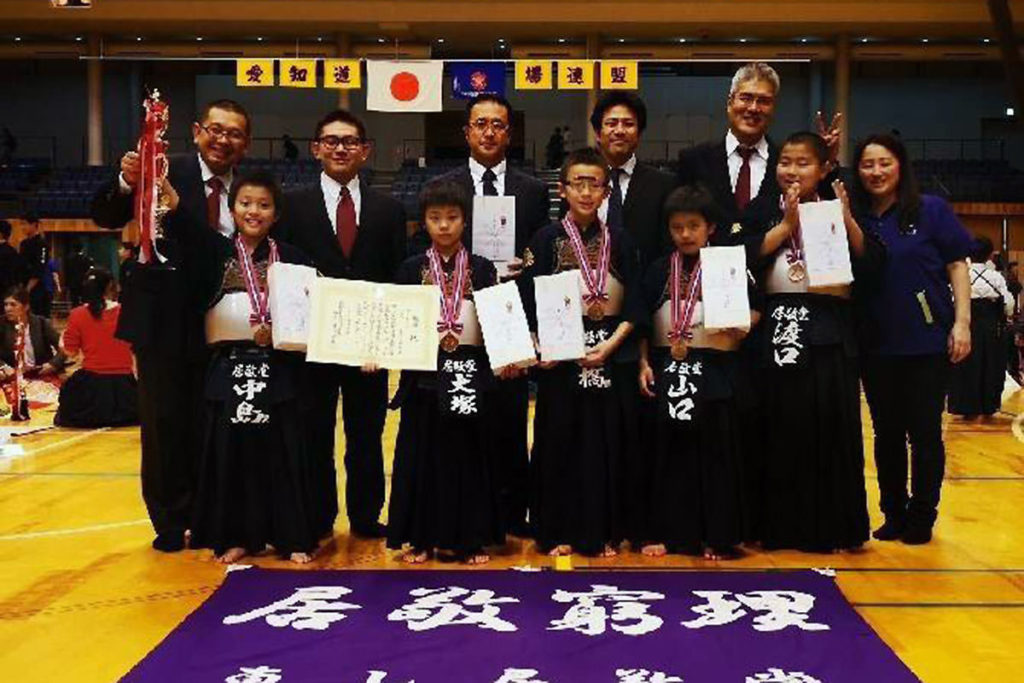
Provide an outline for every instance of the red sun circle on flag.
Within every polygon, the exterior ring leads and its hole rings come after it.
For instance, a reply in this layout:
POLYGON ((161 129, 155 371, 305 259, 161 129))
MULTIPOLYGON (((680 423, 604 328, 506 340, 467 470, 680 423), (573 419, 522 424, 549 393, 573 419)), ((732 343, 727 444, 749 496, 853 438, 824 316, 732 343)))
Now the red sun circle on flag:
POLYGON ((391 80, 390 89, 392 96, 397 100, 405 102, 412 101, 419 95, 420 89, 419 79, 414 74, 404 71, 394 75, 391 80))

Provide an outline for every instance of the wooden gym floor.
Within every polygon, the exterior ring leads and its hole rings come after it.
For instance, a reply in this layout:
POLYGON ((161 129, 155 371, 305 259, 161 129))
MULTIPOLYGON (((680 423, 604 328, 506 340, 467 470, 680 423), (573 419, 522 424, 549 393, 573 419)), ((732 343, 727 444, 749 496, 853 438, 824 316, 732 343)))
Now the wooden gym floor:
MULTIPOLYGON (((4 680, 26 683, 37 681, 111 682, 124 674, 219 586, 225 571, 206 550, 164 555, 149 548, 152 535, 139 490, 139 433, 137 428, 88 431, 55 429, 19 438, 26 455, 0 462, 0 667, 4 680)), ((842 591, 898 655, 927 683, 1020 680, 1024 659, 1024 390, 1008 396, 1001 414, 985 423, 946 418, 947 475, 935 541, 922 548, 872 541, 858 554, 810 555, 793 552, 753 553, 738 562, 718 563, 679 557, 652 559, 629 553, 607 560, 574 557, 575 566, 742 568, 836 568, 842 591)), ((352 540, 340 521, 334 538, 318 555, 311 568, 404 568, 379 542, 352 540)), ((492 560, 489 569, 522 564, 549 566, 550 560, 536 553, 531 543, 512 540, 506 552, 492 560)), ((868 419, 865 411, 869 498, 874 527, 879 523, 868 419)), ((390 414, 386 434, 386 453, 393 450, 398 415, 390 414)), ((291 567, 288 563, 263 557, 248 561, 267 567, 291 567)), ((52 411, 38 411, 33 424, 52 424, 52 411)))

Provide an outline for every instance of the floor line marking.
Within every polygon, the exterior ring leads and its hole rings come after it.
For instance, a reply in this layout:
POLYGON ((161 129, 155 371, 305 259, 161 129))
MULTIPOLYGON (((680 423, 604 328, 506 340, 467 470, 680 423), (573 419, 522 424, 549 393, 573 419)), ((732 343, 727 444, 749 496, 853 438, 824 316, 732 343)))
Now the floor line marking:
POLYGON ((36 532, 32 532, 20 534, 0 535, 0 541, 23 540, 38 538, 69 535, 133 526, 144 524, 149 524, 150 520, 147 518, 132 521, 92 525, 84 527, 36 532))
POLYGON ((76 435, 53 443, 42 446, 31 451, 27 451, 23 457, 33 456, 41 453, 75 443, 89 438, 97 434, 103 433, 111 430, 111 427, 102 427, 85 433, 76 435))
POLYGON ((94 473, 86 472, 0 472, 0 477, 26 477, 41 476, 58 477, 62 476, 67 477, 98 477, 137 478, 141 475, 137 472, 122 473, 112 472, 98 472, 94 473))

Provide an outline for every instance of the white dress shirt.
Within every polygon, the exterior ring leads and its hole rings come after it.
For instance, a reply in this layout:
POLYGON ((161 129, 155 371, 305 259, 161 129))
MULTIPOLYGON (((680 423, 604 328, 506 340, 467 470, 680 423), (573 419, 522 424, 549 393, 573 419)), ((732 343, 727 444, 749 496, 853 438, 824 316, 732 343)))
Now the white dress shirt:
POLYGON ((994 263, 988 261, 984 263, 970 263, 969 272, 971 284, 971 299, 987 299, 997 301, 1002 299, 1005 314, 1009 317, 1014 313, 1014 299, 1007 286, 1004 276, 995 267, 994 263))
MULTIPOLYGON (((753 146, 755 153, 751 155, 749 160, 750 174, 750 199, 756 198, 767 171, 769 152, 767 138, 763 137, 753 146)), ((726 145, 727 159, 730 177, 730 183, 735 195, 737 182, 743 159, 738 150, 741 144, 730 129, 726 137, 726 145)))
MULTIPOLYGON (((325 204, 325 208, 335 234, 337 236, 337 210, 341 197, 342 185, 325 173, 321 173, 321 186, 325 204)), ((356 221, 356 225, 360 226, 361 208, 361 196, 359 179, 358 174, 346 184, 353 201, 356 221)))
MULTIPOLYGON (((637 163, 636 155, 634 153, 626 163, 621 166, 622 173, 620 174, 618 183, 621 191, 623 207, 625 206, 629 185, 637 163)), ((609 195, 602 203, 598 210, 598 218, 603 224, 607 221, 609 195)), ((611 186, 612 179, 609 178, 609 189, 611 186)))
MULTIPOLYGON (((481 164, 472 157, 470 157, 468 162, 470 174, 474 185, 474 194, 478 196, 484 196, 484 186, 483 175, 487 168, 481 164)), ((491 168, 496 176, 494 183, 498 196, 505 196, 505 180, 506 174, 507 162, 504 158, 500 163, 491 168)))

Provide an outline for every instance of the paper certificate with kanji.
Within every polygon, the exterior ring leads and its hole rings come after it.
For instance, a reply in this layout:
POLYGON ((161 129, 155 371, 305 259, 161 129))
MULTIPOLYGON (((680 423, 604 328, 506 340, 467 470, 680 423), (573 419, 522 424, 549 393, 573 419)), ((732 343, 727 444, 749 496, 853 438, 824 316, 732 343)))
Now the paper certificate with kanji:
POLYGON ((853 276, 846 230, 840 200, 804 203, 799 205, 800 234, 803 245, 809 286, 814 287, 845 285, 853 282, 853 276))
POLYGON ((507 263, 515 259, 516 214, 515 197, 503 196, 474 196, 473 201, 473 216, 472 235, 473 253, 488 259, 495 265, 501 275, 507 274, 507 263))
POLYGON ((384 369, 433 371, 437 369, 438 336, 436 328, 440 313, 439 289, 435 286, 395 285, 320 277, 314 284, 311 294, 311 314, 307 361, 359 366, 373 363, 384 369))
POLYGON ((703 326, 708 329, 750 328, 751 324, 745 252, 743 246, 729 246, 725 247, 705 247, 700 251, 701 271, 701 282, 703 309, 703 326))
POLYGON ((583 358, 586 354, 582 316, 582 297, 580 289, 580 277, 578 271, 572 270, 553 275, 536 277, 534 281, 538 337, 542 361, 574 360, 583 358))
POLYGON ((527 367, 536 363, 536 354, 517 285, 511 281, 479 290, 474 293, 474 298, 477 314, 482 330, 491 367, 496 370, 508 365, 527 367))

